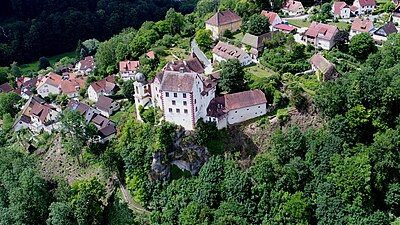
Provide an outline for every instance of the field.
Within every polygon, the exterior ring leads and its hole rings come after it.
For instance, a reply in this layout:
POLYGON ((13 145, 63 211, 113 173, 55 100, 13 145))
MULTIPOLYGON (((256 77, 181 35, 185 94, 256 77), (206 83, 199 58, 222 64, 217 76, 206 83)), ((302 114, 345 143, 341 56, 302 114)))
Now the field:
POLYGON ((260 78, 269 76, 275 73, 275 72, 267 68, 266 69, 262 69, 257 63, 257 65, 253 65, 245 68, 244 70, 249 73, 257 77, 261 77, 260 78))
POLYGON ((309 27, 311 23, 311 22, 300 20, 287 20, 289 24, 297 27, 309 27))
MULTIPOLYGON (((39 61, 36 61, 31 63, 20 65, 20 68, 23 73, 34 71, 38 71, 39 61)), ((70 51, 72 52, 69 52, 53 56, 48 58, 51 65, 52 65, 58 61, 62 58, 67 56, 73 58, 75 57, 75 51, 70 51)))
POLYGON ((338 30, 347 30, 347 29, 350 24, 350 23, 339 21, 341 22, 335 22, 337 23, 333 22, 328 22, 328 24, 336 26, 340 29, 338 30))

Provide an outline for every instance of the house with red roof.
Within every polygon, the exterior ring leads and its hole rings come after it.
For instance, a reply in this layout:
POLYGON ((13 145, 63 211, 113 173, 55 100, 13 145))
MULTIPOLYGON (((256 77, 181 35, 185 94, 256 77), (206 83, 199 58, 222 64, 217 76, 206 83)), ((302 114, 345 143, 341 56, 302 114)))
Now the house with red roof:
POLYGON ((231 10, 230 9, 223 11, 219 11, 215 14, 208 20, 206 22, 206 29, 210 30, 212 33, 212 38, 217 39, 220 38, 218 37, 223 35, 226 30, 230 30, 232 32, 236 32, 234 31, 240 30, 242 23, 242 18, 231 10))
POLYGON ((278 14, 279 13, 263 10, 262 9, 261 14, 267 17, 269 21, 270 29, 270 31, 272 31, 274 30, 274 26, 278 24, 281 24, 282 22, 282 20, 278 14))
POLYGON ((221 129, 231 125, 243 122, 247 120, 261 116, 267 114, 267 101, 265 95, 262 91, 257 89, 258 90, 253 90, 230 94, 227 94, 223 96, 216 97, 212 99, 207 108, 207 115, 204 121, 215 122, 218 129, 221 129))
POLYGON ((213 54, 213 58, 214 62, 219 62, 226 61, 230 59, 238 59, 242 66, 246 66, 251 64, 252 63, 252 59, 248 53, 247 53, 243 50, 235 46, 225 42, 219 41, 217 45, 213 48, 212 52, 213 54))
POLYGON ((356 0, 353 2, 353 6, 357 7, 357 9, 356 13, 359 15, 368 14, 372 13, 375 9, 376 5, 376 0, 356 0))
POLYGON ((371 33, 375 30, 372 21, 368 19, 365 19, 363 20, 357 17, 356 17, 352 23, 352 25, 350 30, 349 37, 351 38, 356 35, 362 33, 371 33))
POLYGON ((140 62, 139 61, 135 61, 125 60, 126 61, 121 61, 119 64, 119 69, 120 75, 123 80, 123 81, 134 80, 135 75, 138 71, 140 66, 140 62))
POLYGON ((345 3, 347 2, 334 2, 332 8, 332 13, 335 19, 345 19, 350 18, 350 11, 351 13, 350 7, 345 3))
POLYGON ((318 52, 311 57, 309 61, 313 69, 316 73, 319 81, 321 76, 323 82, 330 81, 335 81, 340 75, 333 64, 326 59, 322 54, 321 52, 318 52))
POLYGON ((52 72, 49 73, 39 79, 36 85, 36 89, 38 94, 42 97, 46 97, 51 94, 60 94, 61 92, 60 88, 59 87, 61 83, 62 79, 62 76, 59 75, 52 72))
POLYGON ((115 82, 115 77, 116 76, 112 75, 101 80, 91 83, 87 91, 89 100, 96 102, 98 101, 99 97, 103 95, 108 96, 115 94, 119 89, 115 82))
POLYGON ((3 83, 5 84, 1 84, 0 87, 0 93, 7 93, 12 91, 15 89, 8 83, 3 83))
POLYGON ((87 74, 91 72, 95 69, 96 65, 94 61, 94 57, 92 56, 88 56, 84 58, 86 59, 81 60, 77 63, 75 68, 78 73, 83 74, 87 74))
POLYGON ((276 31, 279 31, 287 34, 294 33, 295 33, 297 29, 294 27, 290 25, 281 23, 282 24, 278 24, 274 26, 274 30, 276 31))
POLYGON ((40 133, 43 131, 50 133, 54 130, 59 129, 60 125, 57 121, 57 117, 61 110, 58 106, 51 104, 46 103, 43 99, 35 96, 31 96, 24 106, 21 115, 18 117, 13 126, 14 132, 23 129, 28 129, 36 133, 40 133))
POLYGON ((85 82, 86 84, 87 77, 82 77, 81 75, 81 77, 70 79, 63 79, 60 84, 60 89, 62 94, 64 94, 71 98, 79 96, 79 91, 85 87, 85 82))
POLYGON ((301 2, 300 1, 288 0, 285 3, 283 9, 282 7, 282 12, 289 15, 290 16, 296 16, 305 14, 305 10, 301 2))
POLYGON ((305 33, 303 37, 303 40, 310 44, 315 46, 316 48, 320 47, 323 49, 329 50, 336 44, 335 41, 335 37, 339 30, 336 26, 320 23, 316 22, 312 22, 309 28, 305 33))

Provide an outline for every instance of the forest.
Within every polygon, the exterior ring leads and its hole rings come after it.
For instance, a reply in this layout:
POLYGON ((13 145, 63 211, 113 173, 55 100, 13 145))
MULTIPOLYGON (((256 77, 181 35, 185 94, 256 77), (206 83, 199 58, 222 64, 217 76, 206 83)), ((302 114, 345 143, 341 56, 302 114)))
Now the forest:
POLYGON ((79 40, 86 40, 91 38, 95 38, 99 40, 104 40, 119 32, 124 28, 130 27, 137 28, 145 21, 149 20, 156 21, 162 19, 168 9, 172 7, 187 13, 193 11, 193 5, 191 1, 157 0, 70 0, 46 0, 42 1, 28 0, 7 0, 2 2, 0 9, 0 66, 8 66, 15 61, 22 64, 37 60, 43 56, 49 57, 58 54, 74 50, 79 40))

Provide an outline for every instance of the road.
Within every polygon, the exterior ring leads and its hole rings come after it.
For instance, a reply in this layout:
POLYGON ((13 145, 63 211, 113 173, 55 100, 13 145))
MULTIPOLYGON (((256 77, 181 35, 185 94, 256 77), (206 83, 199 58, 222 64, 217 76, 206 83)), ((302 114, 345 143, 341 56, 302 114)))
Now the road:
POLYGON ((119 187, 120 190, 123 196, 125 201, 130 209, 139 213, 148 215, 150 212, 148 211, 140 205, 140 204, 133 200, 129 193, 125 187, 116 175, 113 175, 113 178, 119 187))
POLYGON ((191 43, 191 47, 192 49, 195 54, 204 65, 206 67, 207 67, 212 64, 211 63, 203 52, 201 51, 196 42, 194 38, 191 43))

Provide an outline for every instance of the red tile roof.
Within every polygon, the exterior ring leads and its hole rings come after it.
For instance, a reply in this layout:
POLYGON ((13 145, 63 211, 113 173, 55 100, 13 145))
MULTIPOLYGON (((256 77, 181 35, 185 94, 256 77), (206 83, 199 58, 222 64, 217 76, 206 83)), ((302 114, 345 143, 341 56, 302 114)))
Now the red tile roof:
POLYGON ((270 25, 273 24, 273 23, 275 19, 278 15, 277 13, 264 10, 263 11, 262 9, 261 14, 266 16, 267 18, 268 16, 269 22, 270 25))
POLYGON ((85 87, 85 84, 87 77, 81 77, 77 78, 68 80, 62 80, 60 86, 61 92, 64 94, 69 94, 78 92, 80 89, 85 87))
POLYGON ((316 37, 326 40, 332 40, 338 29, 336 26, 320 23, 316 22, 312 22, 312 23, 309 28, 305 33, 307 36, 316 37))
POLYGON ((149 57, 151 59, 155 59, 155 55, 154 51, 150 51, 146 53, 147 57, 149 57))
POLYGON ((138 70, 140 66, 140 62, 138 61, 131 61, 127 60, 125 61, 121 61, 119 64, 119 68, 120 72, 138 71, 136 70, 138 70))
POLYGON ((346 3, 344 2, 334 2, 333 7, 335 16, 336 15, 340 15, 341 13, 341 9, 346 8, 344 7, 348 7, 346 3))
POLYGON ((360 7, 361 6, 374 6, 376 5, 376 1, 374 0, 359 0, 360 7))
POLYGON ((290 32, 294 30, 296 30, 296 28, 292 26, 285 24, 278 24, 273 27, 276 29, 290 32))
POLYGON ((93 69, 95 66, 94 57, 92 56, 88 56, 83 60, 79 61, 80 65, 81 66, 77 69, 80 70, 85 71, 89 69, 93 69))
POLYGON ((284 9, 285 9, 292 12, 296 12, 300 10, 304 9, 304 8, 301 2, 299 1, 298 1, 289 0, 285 2, 284 9))
POLYGON ((89 85, 96 91, 94 92, 98 93, 102 91, 107 93, 108 92, 112 92, 116 87, 115 80, 114 76, 109 76, 101 80, 94 82, 91 84, 89 85))
POLYGON ((351 28, 351 30, 353 30, 361 32, 369 32, 373 27, 373 22, 367 19, 365 20, 361 20, 360 18, 356 17, 353 22, 351 28))
POLYGON ((8 83, 3 83, 5 84, 1 84, 0 87, 0 93, 7 93, 12 91, 13 89, 13 87, 8 83))
POLYGON ((221 12, 218 12, 214 15, 208 20, 207 19, 206 23, 215 26, 219 26, 234 23, 242 20, 242 18, 233 12, 233 11, 229 9, 221 12))
POLYGON ((226 113, 231 110, 234 110, 253 106, 262 104, 266 104, 267 102, 265 95, 261 90, 255 89, 257 90, 253 90, 236 93, 226 95, 214 98, 210 103, 207 109, 207 116, 218 117, 226 113))

